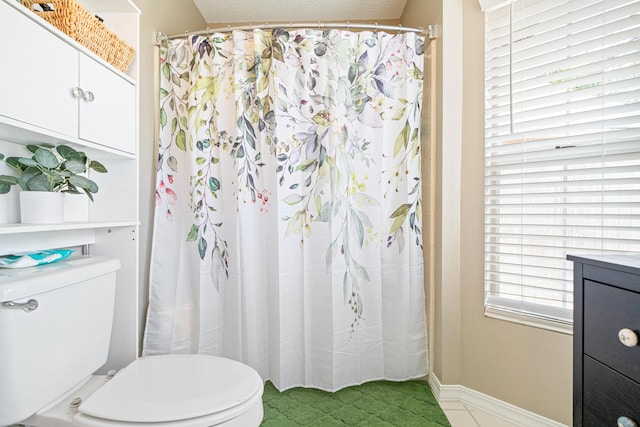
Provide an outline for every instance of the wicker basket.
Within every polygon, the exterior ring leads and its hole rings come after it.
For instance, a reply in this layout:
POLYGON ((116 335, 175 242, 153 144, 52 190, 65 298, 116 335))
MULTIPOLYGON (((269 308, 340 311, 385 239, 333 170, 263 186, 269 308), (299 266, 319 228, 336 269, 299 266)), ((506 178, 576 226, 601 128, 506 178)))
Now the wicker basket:
POLYGON ((135 49, 130 46, 110 30, 98 19, 74 0, 22 0, 22 4, 54 26, 120 70, 125 72, 133 60, 136 53, 135 49), (33 4, 47 3, 54 5, 54 10, 42 12, 33 9, 33 4))

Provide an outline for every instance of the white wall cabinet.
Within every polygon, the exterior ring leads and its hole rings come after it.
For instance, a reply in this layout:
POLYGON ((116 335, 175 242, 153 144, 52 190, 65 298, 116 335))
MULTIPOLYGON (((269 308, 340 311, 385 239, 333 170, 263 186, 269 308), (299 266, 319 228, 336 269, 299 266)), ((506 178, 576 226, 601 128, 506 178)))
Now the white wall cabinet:
MULTIPOLYGON (((85 196, 73 196, 79 198, 73 218, 61 224, 47 225, 19 224, 18 187, 0 197, 0 255, 53 248, 72 248, 94 254, 120 258, 122 268, 117 272, 116 310, 109 359, 101 371, 121 368, 136 358, 139 352, 138 299, 139 168, 138 163, 138 66, 137 58, 124 74, 13 0, 0 0, 0 153, 6 155, 28 155, 24 144, 69 144, 104 164, 110 172, 89 175, 101 187, 91 204, 85 196), (74 96, 74 88, 82 88, 85 98, 76 90, 74 96)), ((139 51, 139 10, 131 0, 78 0, 93 14, 97 14, 124 40, 139 51)), ((0 161, 0 174, 11 174, 12 170, 0 161)))
POLYGON ((3 83, 4 96, 0 97, 0 115, 18 122, 27 123, 39 129, 59 134, 63 137, 78 139, 135 154, 135 86, 132 81, 80 49, 62 38, 56 36, 39 22, 25 18, 25 11, 5 3, 0 14, 0 28, 14 36, 3 41, 2 55, 6 60, 0 70, 0 79, 3 83))

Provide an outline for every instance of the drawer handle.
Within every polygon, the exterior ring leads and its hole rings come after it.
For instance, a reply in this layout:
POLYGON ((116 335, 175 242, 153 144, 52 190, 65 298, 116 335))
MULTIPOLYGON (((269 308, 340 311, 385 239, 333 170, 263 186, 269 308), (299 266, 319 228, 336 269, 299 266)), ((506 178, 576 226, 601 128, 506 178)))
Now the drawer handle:
POLYGON ((636 333, 632 330, 627 328, 622 328, 618 333, 619 341, 624 345, 628 347, 635 347, 638 343, 638 337, 636 333))
POLYGON ((620 427, 637 427, 637 424, 631 419, 625 416, 622 416, 617 419, 617 426, 620 427))

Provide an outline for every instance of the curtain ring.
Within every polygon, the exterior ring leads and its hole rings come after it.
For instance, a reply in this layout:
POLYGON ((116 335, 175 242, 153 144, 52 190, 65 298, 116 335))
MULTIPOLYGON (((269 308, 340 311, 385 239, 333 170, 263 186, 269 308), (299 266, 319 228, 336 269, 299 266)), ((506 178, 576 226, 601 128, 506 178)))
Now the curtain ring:
POLYGON ((350 22, 348 19, 347 24, 347 31, 351 30, 350 29, 350 22))
POLYGON ((375 31, 378 32, 378 22, 375 22, 375 31))

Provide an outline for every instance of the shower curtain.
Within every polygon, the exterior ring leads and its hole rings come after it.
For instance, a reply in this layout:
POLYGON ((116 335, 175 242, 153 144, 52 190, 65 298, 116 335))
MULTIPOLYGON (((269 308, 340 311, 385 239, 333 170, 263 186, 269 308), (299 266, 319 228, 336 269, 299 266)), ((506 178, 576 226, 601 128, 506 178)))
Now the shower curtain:
POLYGON ((421 227, 421 154, 420 121, 422 97, 424 38, 418 35, 307 29, 291 31, 275 30, 238 31, 167 41, 160 47, 160 134, 148 312, 142 354, 201 353, 233 358, 251 366, 281 390, 296 386, 309 386, 330 391, 376 379, 400 380, 425 376, 428 366, 421 227))

